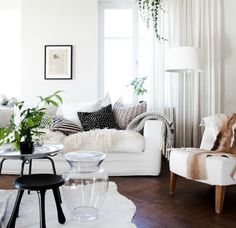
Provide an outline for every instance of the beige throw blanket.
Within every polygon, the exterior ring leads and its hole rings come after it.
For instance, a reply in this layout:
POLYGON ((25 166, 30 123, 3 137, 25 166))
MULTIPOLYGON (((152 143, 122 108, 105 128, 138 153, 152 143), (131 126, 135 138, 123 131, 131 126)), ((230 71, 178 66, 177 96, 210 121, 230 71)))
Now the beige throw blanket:
MULTIPOLYGON (((218 133, 215 140, 213 147, 209 150, 205 150, 199 149, 195 150, 191 150, 188 157, 187 172, 187 177, 193 179, 200 179, 202 180, 207 179, 206 172, 206 157, 211 156, 224 156, 228 158, 236 158, 236 113, 231 113, 233 114, 228 115, 226 119, 220 123, 220 126, 218 126, 218 133)), ((233 178, 236 173, 236 164, 235 166, 231 173, 231 178, 232 176, 233 178)))

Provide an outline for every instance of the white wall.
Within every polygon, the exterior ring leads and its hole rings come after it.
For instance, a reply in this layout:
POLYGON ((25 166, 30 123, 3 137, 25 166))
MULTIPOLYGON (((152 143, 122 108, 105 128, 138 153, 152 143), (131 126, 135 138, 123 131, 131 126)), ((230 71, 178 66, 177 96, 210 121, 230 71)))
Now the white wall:
MULTIPOLYGON (((98 82, 97 75, 97 0, 22 0, 22 73, 21 88, 23 99, 33 100, 36 95, 46 95, 56 90, 60 89, 66 91, 63 95, 65 101, 86 101, 97 98, 97 86, 98 82), (58 80, 44 80, 44 44, 72 44, 74 53, 73 60, 73 80, 60 81, 58 80)), ((236 87, 236 31, 235 26, 236 16, 235 12, 236 6, 236 0, 223 0, 222 19, 223 17, 223 54, 222 58, 223 64, 223 95, 222 99, 224 112, 236 112, 236 99, 235 95, 236 87)))
POLYGON ((63 95, 65 101, 69 102, 80 101, 86 101, 97 98, 97 10, 97 0, 22 0, 22 71, 21 90, 22 98, 32 102, 35 100, 35 95, 47 95, 56 90, 63 90, 66 92, 63 95), (44 45, 49 45, 66 44, 73 45, 73 80, 44 80, 44 45))
POLYGON ((21 61, 21 19, 20 4, 20 0, 0 0, 0 81, 1 79, 0 88, 0 93, 4 94, 8 97, 18 97, 20 92, 19 84, 21 79, 20 77, 21 61))
POLYGON ((223 90, 224 88, 223 105, 224 105, 223 110, 225 112, 236 112, 236 26, 235 28, 236 15, 235 11, 236 7, 236 0, 223 0, 223 11, 222 9, 223 17, 223 59, 223 71, 224 81, 223 90))

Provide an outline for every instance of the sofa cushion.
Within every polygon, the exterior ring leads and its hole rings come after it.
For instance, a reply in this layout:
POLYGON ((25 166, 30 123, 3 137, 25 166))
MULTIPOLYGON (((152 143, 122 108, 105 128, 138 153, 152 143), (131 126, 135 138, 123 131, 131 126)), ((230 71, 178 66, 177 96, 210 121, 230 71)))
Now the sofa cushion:
POLYGON ((74 122, 75 123, 79 126, 82 127, 81 123, 78 117, 77 112, 94 112, 99 110, 103 107, 107 106, 107 105, 111 104, 110 97, 108 93, 105 97, 97 100, 85 103, 68 103, 64 102, 61 107, 63 117, 74 122))
MULTIPOLYGON (((20 115, 22 111, 27 109, 30 108, 36 107, 37 104, 24 103, 24 104, 20 111, 16 106, 13 107, 14 119, 15 124, 18 125, 20 123, 21 119, 20 115)), ((38 107, 40 108, 44 108, 44 110, 43 110, 47 116, 55 116, 57 111, 57 108, 59 107, 52 105, 48 105, 42 104, 38 107)))
POLYGON ((79 112, 77 113, 82 125, 84 130, 87 131, 94 129, 100 129, 109 128, 107 129, 117 128, 115 121, 114 115, 112 111, 112 105, 109 105, 96 112, 79 112))
POLYGON ((76 124, 71 121, 66 119, 62 117, 56 116, 51 116, 45 115, 41 121, 44 126, 49 129, 53 131, 59 131, 67 135, 79 132, 84 130, 76 124))
POLYGON ((124 104, 117 102, 116 102, 113 107, 113 111, 118 128, 124 130, 133 119, 140 114, 144 113, 147 109, 147 105, 146 102, 142 102, 134 105, 132 104, 124 104))
POLYGON ((14 113, 14 108, 9 107, 5 106, 0 106, 0 127, 6 127, 7 123, 8 124, 11 117, 14 113))

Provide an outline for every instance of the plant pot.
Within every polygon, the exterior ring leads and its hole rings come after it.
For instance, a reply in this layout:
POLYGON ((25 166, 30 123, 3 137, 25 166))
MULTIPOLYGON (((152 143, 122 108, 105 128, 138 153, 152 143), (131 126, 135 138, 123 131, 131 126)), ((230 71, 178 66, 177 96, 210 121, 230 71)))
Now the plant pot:
POLYGON ((20 142, 20 153, 23 154, 32 154, 34 150, 34 142, 20 142))

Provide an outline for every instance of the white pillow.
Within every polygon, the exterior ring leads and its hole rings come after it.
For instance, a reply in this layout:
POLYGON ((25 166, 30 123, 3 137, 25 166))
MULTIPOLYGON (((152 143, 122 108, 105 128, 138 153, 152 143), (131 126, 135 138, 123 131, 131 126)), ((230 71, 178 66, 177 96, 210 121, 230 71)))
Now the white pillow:
POLYGON ((4 107, 1 107, 0 112, 0 127, 6 127, 7 123, 8 124, 11 117, 14 113, 14 108, 6 107, 2 106, 4 107))
MULTIPOLYGON (((26 109, 31 108, 36 106, 32 104, 27 104, 26 102, 20 111, 14 104, 13 113, 14 111, 14 122, 17 126, 19 124, 21 120, 20 115, 21 112, 26 109)), ((41 105, 40 108, 45 108, 47 109, 43 111, 47 114, 45 115, 55 116, 57 111, 57 108, 59 107, 51 105, 47 106, 41 105)))
POLYGON ((95 112, 108 105, 112 103, 111 102, 109 94, 107 94, 104 98, 98 99, 99 100, 83 103, 70 103, 72 104, 67 103, 63 103, 61 107, 62 109, 62 111, 63 117, 71 121, 72 121, 81 127, 82 127, 81 123, 78 117, 77 112, 95 112))
POLYGON ((43 108, 46 108, 45 112, 47 115, 54 116, 56 115, 58 107, 53 105, 50 105, 43 108))

